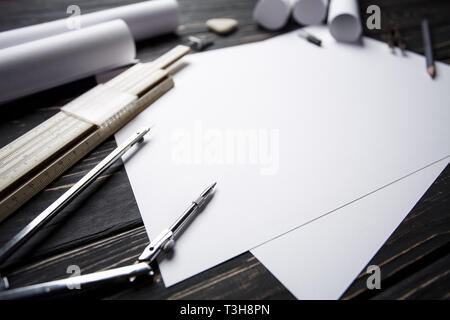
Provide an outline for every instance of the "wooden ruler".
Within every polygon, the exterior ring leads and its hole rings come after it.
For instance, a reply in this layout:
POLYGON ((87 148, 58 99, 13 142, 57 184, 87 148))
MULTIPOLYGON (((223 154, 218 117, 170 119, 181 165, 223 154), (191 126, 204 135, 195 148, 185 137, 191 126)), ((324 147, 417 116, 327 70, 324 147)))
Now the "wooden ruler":
POLYGON ((179 45, 151 63, 140 63, 130 68, 113 79, 90 90, 63 107, 60 112, 14 141, 0 150, 0 221, 4 219, 97 146, 113 134, 162 95, 173 87, 173 80, 165 69, 190 51, 189 47, 179 45))

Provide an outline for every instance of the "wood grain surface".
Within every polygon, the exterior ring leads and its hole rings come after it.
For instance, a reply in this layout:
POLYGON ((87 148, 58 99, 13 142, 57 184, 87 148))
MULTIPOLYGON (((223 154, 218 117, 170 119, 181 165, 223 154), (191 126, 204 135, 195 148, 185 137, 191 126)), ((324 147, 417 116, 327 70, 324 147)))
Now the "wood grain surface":
MULTIPOLYGON (((68 265, 78 265, 84 273, 125 265, 134 261, 148 241, 123 164, 118 163, 103 175, 1 268, 14 287, 65 277, 68 265)), ((369 264, 378 264, 382 271, 382 290, 370 290, 366 288, 366 275, 363 270, 343 295, 342 299, 450 299, 450 204, 450 168, 447 167, 369 264)), ((153 283, 146 279, 132 286, 108 288, 81 296, 114 299, 288 299, 295 298, 248 252, 247 252, 229 261, 169 288, 165 288, 160 273, 156 272, 153 283)), ((185 43, 189 35, 210 35, 204 23, 209 18, 236 18, 239 22, 239 30, 227 36, 213 35, 215 42, 208 50, 262 40, 298 27, 292 21, 281 32, 270 32, 259 28, 251 18, 256 0, 180 0, 181 25, 176 35, 169 35, 138 43, 138 57, 144 61, 150 61, 176 44, 185 43)), ((425 17, 430 20, 435 58, 450 64, 450 1, 443 0, 361 0, 360 5, 362 18, 368 17, 365 11, 368 5, 377 4, 382 8, 382 30, 364 30, 365 35, 387 42, 388 26, 396 26, 407 44, 407 50, 423 53, 420 21, 425 17)), ((58 112, 61 106, 95 85, 94 79, 88 78, 31 96, 0 107, 0 148, 58 112)), ((0 245, 4 243, 98 163, 117 145, 112 137, 88 155, 0 225, 0 245)), ((67 5, 78 4, 83 13, 135 2, 127 0, 62 0, 58 1, 40 0, 0 1, 0 31, 65 17, 67 5)), ((386 44, 386 55, 391 52, 386 44)))

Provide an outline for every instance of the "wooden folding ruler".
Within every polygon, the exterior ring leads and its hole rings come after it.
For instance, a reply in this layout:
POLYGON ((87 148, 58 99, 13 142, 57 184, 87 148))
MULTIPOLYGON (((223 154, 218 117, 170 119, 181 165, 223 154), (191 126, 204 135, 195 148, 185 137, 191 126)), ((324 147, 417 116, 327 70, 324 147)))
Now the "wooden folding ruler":
POLYGON ((150 63, 139 63, 130 68, 104 84, 100 84, 64 106, 60 112, 6 146, 0 149, 0 222, 4 219, 93 149, 123 126, 162 95, 173 87, 173 81, 167 69, 171 65, 189 52, 191 48, 180 45, 150 63))

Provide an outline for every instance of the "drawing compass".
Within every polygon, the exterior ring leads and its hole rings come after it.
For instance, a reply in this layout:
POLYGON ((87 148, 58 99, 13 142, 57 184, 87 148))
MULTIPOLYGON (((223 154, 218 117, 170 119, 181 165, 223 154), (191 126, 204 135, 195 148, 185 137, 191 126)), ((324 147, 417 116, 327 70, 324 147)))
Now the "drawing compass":
POLYGON ((147 246, 137 260, 135 264, 99 272, 77 276, 70 277, 65 279, 52 281, 19 288, 0 291, 0 300, 22 299, 43 297, 49 294, 55 295, 65 293, 73 288, 88 289, 106 283, 124 280, 134 281, 135 278, 143 276, 153 276, 154 273, 150 264, 162 253, 170 251, 173 247, 178 236, 181 232, 206 205, 213 194, 216 184, 216 182, 204 190, 196 200, 192 201, 184 212, 169 228, 164 230, 152 241, 147 246))

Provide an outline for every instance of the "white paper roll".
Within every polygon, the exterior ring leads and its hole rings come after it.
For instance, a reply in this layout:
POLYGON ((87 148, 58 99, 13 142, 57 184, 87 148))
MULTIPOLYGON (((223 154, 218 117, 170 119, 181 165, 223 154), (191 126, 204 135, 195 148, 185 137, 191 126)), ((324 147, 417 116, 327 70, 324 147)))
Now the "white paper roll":
POLYGON ((318 24, 322 22, 326 17, 328 4, 328 0, 295 0, 293 4, 293 16, 296 22, 303 25, 309 25, 318 24))
POLYGON ((136 52, 133 38, 126 23, 120 19, 77 30, 49 37, 0 50, 0 104, 4 102, 89 76, 123 65, 131 63, 135 58, 136 52))
POLYGON ((362 29, 358 5, 356 0, 331 0, 329 8, 328 19, 329 29, 332 36, 337 40, 343 42, 356 42, 361 38, 362 29))
MULTIPOLYGON (((179 10, 177 0, 153 0, 114 8, 86 14, 81 13, 79 21, 82 28, 117 19, 121 19, 126 22, 133 36, 136 41, 173 32, 179 26, 179 10)), ((70 31, 67 18, 49 22, 12 30, 0 33, 0 49, 59 34, 70 31)))
POLYGON ((254 20, 261 26, 267 29, 272 30, 276 30, 280 29, 285 26, 289 18, 291 10, 291 0, 259 0, 254 10, 253 15, 254 20))

